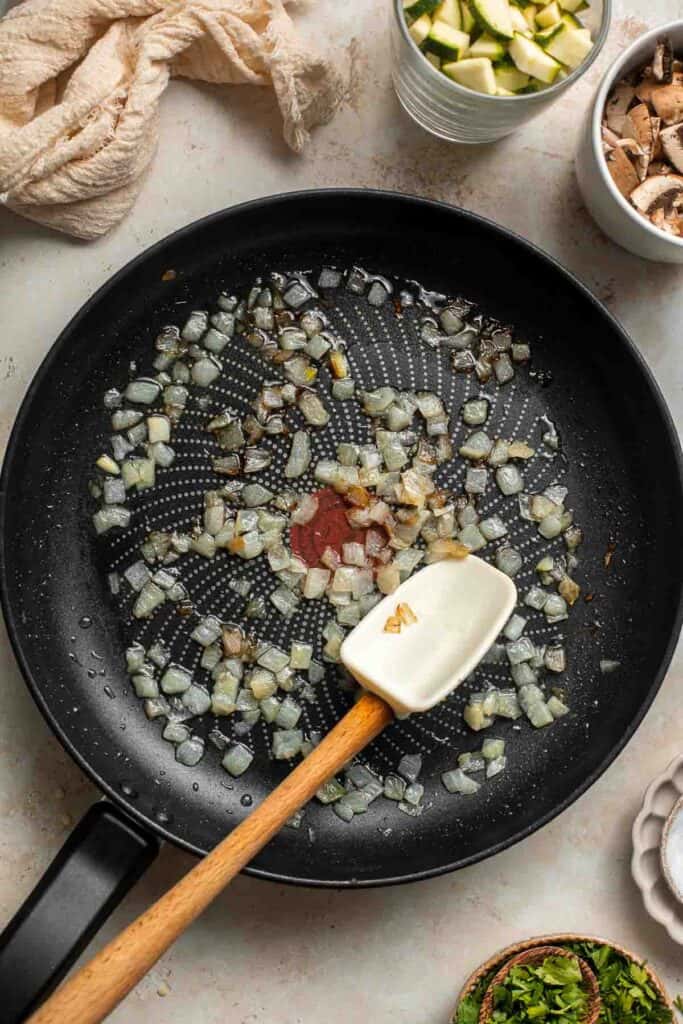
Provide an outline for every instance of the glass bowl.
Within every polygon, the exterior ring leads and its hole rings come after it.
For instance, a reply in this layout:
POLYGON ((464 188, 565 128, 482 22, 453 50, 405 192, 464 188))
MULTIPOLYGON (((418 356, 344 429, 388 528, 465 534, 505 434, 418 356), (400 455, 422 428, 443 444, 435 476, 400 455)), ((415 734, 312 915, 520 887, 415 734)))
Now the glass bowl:
POLYGON ((583 21, 591 30, 595 44, 583 63, 564 79, 536 93, 511 96, 492 96, 470 90, 456 83, 430 64, 409 34, 402 7, 402 0, 392 0, 391 9, 392 74, 395 91, 402 106, 419 125, 434 135, 448 141, 475 144, 491 142, 510 134, 517 128, 537 116, 574 85, 591 66, 599 54, 607 36, 612 13, 611 0, 590 0, 590 6, 584 13, 583 21))

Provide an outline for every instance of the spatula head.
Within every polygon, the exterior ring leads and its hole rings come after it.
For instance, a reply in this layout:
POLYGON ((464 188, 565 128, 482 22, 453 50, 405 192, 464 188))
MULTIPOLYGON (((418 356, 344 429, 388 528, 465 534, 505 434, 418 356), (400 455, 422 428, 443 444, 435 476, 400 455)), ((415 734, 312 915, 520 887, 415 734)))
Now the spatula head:
POLYGON ((365 688, 386 700, 399 715, 427 710, 445 698, 476 666, 494 641, 513 610, 517 599, 516 587, 510 578, 476 556, 469 556, 461 560, 444 560, 426 567, 413 575, 372 609, 346 638, 341 648, 341 661, 365 688), (408 623, 413 615, 417 621, 408 623))

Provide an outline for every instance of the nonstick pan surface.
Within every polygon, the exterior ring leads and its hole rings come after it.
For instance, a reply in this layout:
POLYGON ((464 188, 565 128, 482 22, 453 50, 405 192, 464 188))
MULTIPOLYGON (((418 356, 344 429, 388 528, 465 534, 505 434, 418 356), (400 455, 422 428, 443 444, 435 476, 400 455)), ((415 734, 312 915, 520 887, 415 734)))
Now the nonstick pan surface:
MULTIPOLYGON (((247 870, 261 877, 317 885, 374 885, 423 878, 471 863, 508 846, 547 822, 588 788, 632 736, 662 681, 680 628, 683 569, 681 460, 676 434, 656 384, 632 343, 605 309, 563 269, 523 240, 469 213, 419 199, 382 192, 334 191, 284 195, 225 210, 172 235, 130 263, 91 299, 57 340, 34 379, 12 434, 2 477, 2 598, 12 642, 32 694, 63 744, 101 789, 149 828, 193 852, 205 853, 279 781, 286 769, 269 758, 265 732, 253 731, 256 760, 243 778, 229 781, 213 750, 192 770, 175 763, 172 747, 161 739, 161 723, 147 721, 125 674, 122 650, 148 627, 133 627, 107 589, 106 571, 129 562, 146 529, 191 522, 211 481, 189 419, 177 442, 181 468, 145 499, 133 530, 104 544, 93 537, 87 481, 108 434, 101 394, 128 379, 130 362, 149 370, 154 336, 166 323, 182 323, 191 309, 211 306, 222 289, 238 293, 264 272, 360 264, 375 273, 417 280, 427 288, 469 298, 531 342, 534 365, 499 394, 489 426, 492 433, 530 438, 545 412, 560 431, 572 508, 586 535, 578 577, 591 602, 582 601, 565 624, 570 666, 562 680, 573 712, 548 730, 496 728, 508 741, 508 770, 470 799, 447 795, 438 778, 462 750, 478 746, 461 722, 466 693, 496 675, 487 669, 437 710, 391 727, 370 752, 371 763, 386 771, 406 752, 423 752, 426 812, 411 819, 383 799, 348 825, 314 801, 299 828, 285 828, 247 870), (600 675, 601 657, 620 661, 617 673, 600 675)), ((453 425, 461 432, 460 405, 476 384, 445 372, 445 358, 418 344, 388 309, 377 312, 351 295, 342 295, 337 308, 356 380, 368 387, 386 383, 437 390, 448 403, 453 425)), ((262 369, 255 354, 235 345, 214 397, 246 407, 262 369)), ((192 593, 202 595, 202 611, 231 616, 225 583, 226 562, 200 565, 198 555, 192 593)), ((306 713, 308 728, 328 729, 350 701, 330 677, 306 713)), ((272 614, 258 632, 283 644, 292 633, 314 636, 328 615, 309 610, 293 627, 272 614)), ((322 448, 342 439, 361 440, 362 420, 343 405, 322 448)), ((558 476, 562 464, 541 459, 526 485, 541 488, 558 476)), ((517 582, 522 593, 535 575, 532 549, 517 582)), ((175 646, 185 642, 171 624, 166 635, 175 646)), ((519 524, 518 546, 534 544, 519 524)), ((538 640, 549 635, 537 624, 530 633, 538 640)), ((489 497, 487 506, 494 512, 501 499, 489 497)), ((279 480, 277 465, 266 483, 279 480)))

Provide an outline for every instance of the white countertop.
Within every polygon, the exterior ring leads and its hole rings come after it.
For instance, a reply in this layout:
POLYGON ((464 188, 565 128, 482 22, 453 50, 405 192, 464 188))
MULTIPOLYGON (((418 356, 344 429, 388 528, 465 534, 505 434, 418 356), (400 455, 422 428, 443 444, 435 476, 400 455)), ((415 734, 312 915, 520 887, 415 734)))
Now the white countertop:
MULTIPOLYGON (((174 82, 163 99, 161 147, 135 211, 121 227, 99 243, 76 243, 0 211, 0 443, 4 447, 16 411, 32 375, 60 330, 92 292, 131 257, 176 228, 214 210, 261 195, 302 188, 347 185, 393 189, 450 201, 499 221, 534 241, 573 270, 624 323, 652 368, 678 421, 683 417, 683 360, 680 353, 683 268, 647 264, 617 249, 598 232, 582 208, 572 172, 573 149, 581 115, 609 61, 644 29, 681 15, 679 0, 631 0, 628 15, 619 1, 606 50, 581 83, 537 122, 497 145, 471 149, 449 146, 422 133, 400 110, 389 83, 386 0, 323 0, 302 18, 322 45, 334 45, 354 67, 352 97, 331 125, 317 131, 305 155, 293 156, 281 141, 279 116, 269 91, 242 87, 222 90, 174 82)), ((660 972, 673 994, 683 989, 683 953, 645 913, 630 876, 630 829, 647 783, 683 748, 679 688, 683 682, 683 662, 679 655, 636 738, 588 794, 538 834, 493 859, 450 876, 399 888, 359 892, 303 891, 240 877, 109 1019, 118 1024, 314 1024, 362 1024, 446 1024, 464 975, 495 949, 518 938, 550 931, 573 930, 603 935, 640 951, 660 972)), ((0 923, 12 915, 97 792, 54 740, 28 695, 0 624, 0 923)), ((110 936, 192 865, 189 856, 168 847, 118 910, 98 941, 110 936)))

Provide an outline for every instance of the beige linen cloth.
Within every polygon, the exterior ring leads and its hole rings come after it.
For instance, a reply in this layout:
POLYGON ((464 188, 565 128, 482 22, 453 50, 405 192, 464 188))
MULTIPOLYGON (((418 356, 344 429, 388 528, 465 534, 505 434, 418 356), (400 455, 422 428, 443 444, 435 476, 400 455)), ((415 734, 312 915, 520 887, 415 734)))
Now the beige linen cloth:
POLYGON ((172 75, 213 83, 270 85, 274 89, 284 122, 284 136, 291 149, 302 150, 312 126, 330 119, 344 90, 338 73, 298 38, 282 0, 25 0, 0 20, 0 202, 26 217, 85 240, 99 237, 122 219, 133 205, 157 146, 159 101, 172 75))

